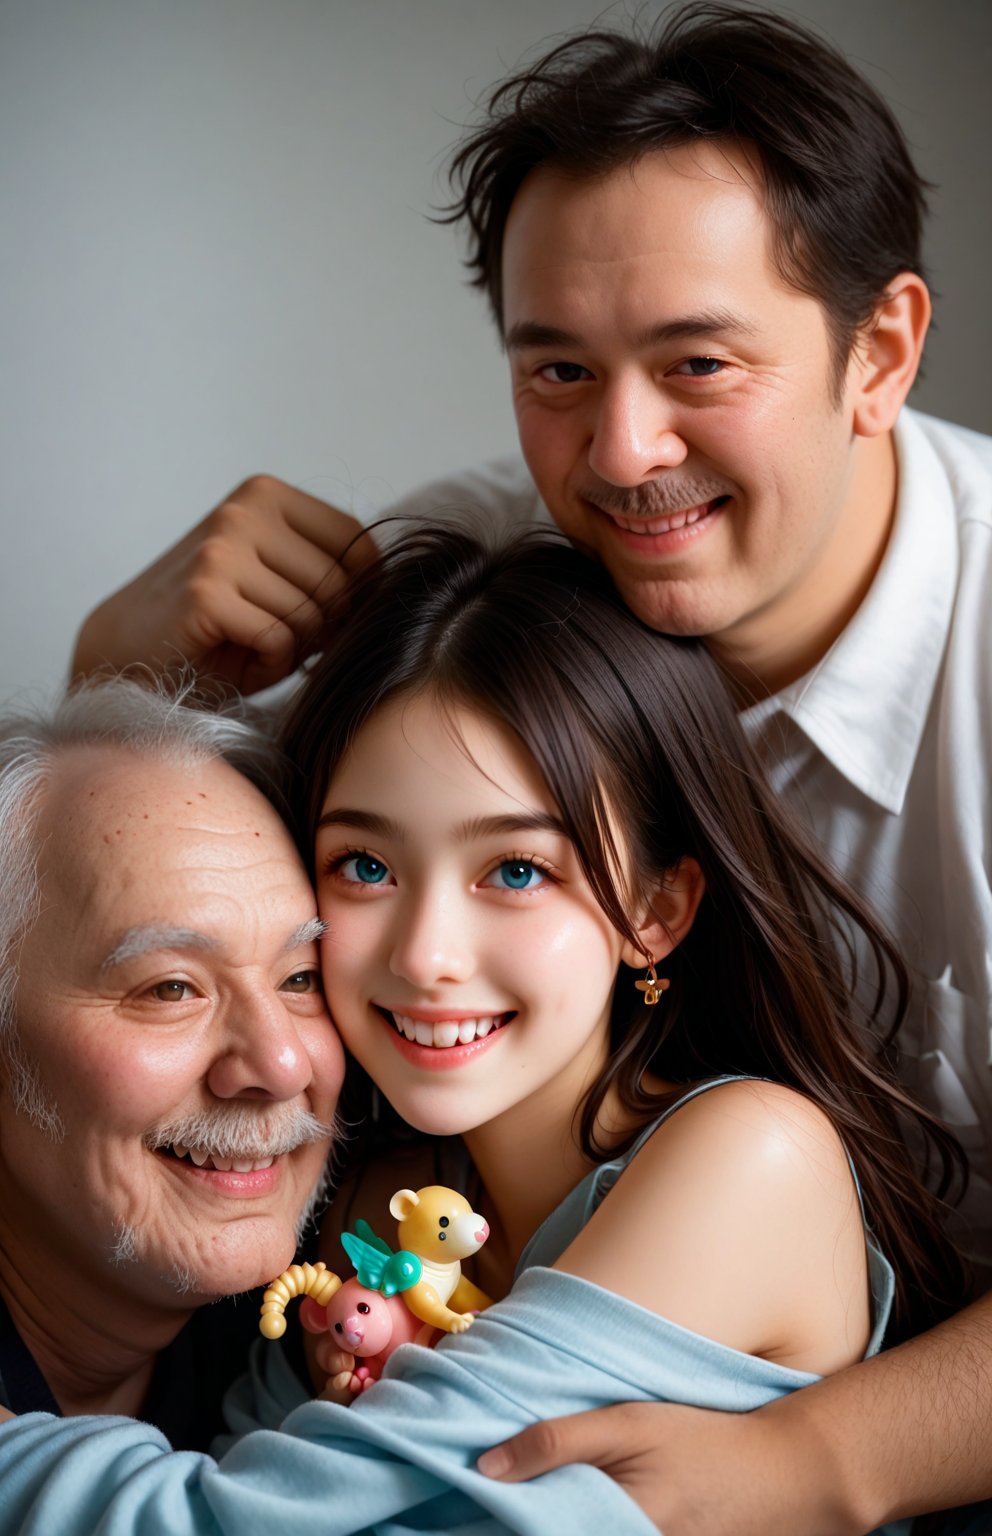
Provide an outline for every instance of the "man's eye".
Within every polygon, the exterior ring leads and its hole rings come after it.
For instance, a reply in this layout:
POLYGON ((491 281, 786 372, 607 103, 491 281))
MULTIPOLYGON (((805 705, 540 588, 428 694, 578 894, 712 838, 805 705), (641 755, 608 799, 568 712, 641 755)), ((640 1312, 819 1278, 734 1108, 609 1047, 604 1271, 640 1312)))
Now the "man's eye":
POLYGON ((481 883, 491 888, 518 891, 533 890, 546 883, 549 877, 547 872, 528 860, 520 859, 504 860, 490 872, 481 883))
POLYGON ((361 854, 347 857, 338 864, 336 871, 344 880, 359 884, 376 885, 385 883, 390 877, 388 866, 380 860, 369 854, 361 854))
POLYGON ((686 360, 673 370, 677 374, 694 377, 711 377, 722 371, 727 366, 722 360, 711 357, 694 357, 686 360))
POLYGON ((544 366, 539 371, 541 377, 550 382, 565 384, 570 384, 592 377, 590 371, 582 366, 571 362, 556 362, 544 366))
POLYGON ((292 974, 281 985, 280 990, 298 994, 320 993, 321 989, 321 982, 319 972, 312 969, 305 969, 292 974))
POLYGON ((166 1002, 174 1002, 185 1001, 197 995, 189 983, 176 979, 170 979, 161 982, 149 989, 149 995, 159 1001, 166 1002))

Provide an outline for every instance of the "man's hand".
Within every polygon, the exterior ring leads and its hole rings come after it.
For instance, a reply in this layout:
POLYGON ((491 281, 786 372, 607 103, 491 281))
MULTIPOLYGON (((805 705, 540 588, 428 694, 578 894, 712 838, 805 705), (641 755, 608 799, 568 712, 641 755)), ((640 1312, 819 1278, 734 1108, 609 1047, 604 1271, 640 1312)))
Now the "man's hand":
POLYGON ((520 1481, 575 1461, 597 1466, 616 1480, 666 1536, 857 1536, 865 1530, 840 1509, 823 1505, 815 1525, 806 1524, 806 1470, 816 1470, 822 1485, 822 1467, 808 1469, 807 1446, 780 1438, 776 1416, 767 1409, 748 1414, 724 1413, 658 1403, 624 1404, 535 1424, 479 1459, 479 1470, 505 1481, 520 1481))
POLYGON ((748 1413, 723 1413, 665 1404, 626 1404, 535 1425, 480 1459, 480 1471, 516 1482, 572 1461, 588 1462, 613 1476, 667 1536, 857 1536, 893 1520, 992 1499, 992 1297, 992 1292, 933 1330, 748 1413))
POLYGON ((370 561, 375 551, 368 535, 354 542, 362 527, 353 517, 270 476, 256 476, 246 481, 189 533, 136 578, 101 604, 83 623, 73 661, 74 678, 105 667, 142 663, 161 673, 186 663, 249 694, 286 678, 307 655, 322 622, 324 607, 352 575, 370 561))
POLYGON ((4 1407, 0 1406, 0 1423, 6 1422, 16 1416, 12 1411, 4 1407))

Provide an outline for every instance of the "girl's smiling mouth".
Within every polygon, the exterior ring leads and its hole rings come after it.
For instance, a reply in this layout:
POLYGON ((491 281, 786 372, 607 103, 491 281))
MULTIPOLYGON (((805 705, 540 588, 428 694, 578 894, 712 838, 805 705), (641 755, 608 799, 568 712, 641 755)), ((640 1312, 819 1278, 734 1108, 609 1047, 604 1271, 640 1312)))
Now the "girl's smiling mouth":
POLYGON ((392 1026, 397 1044, 412 1046, 419 1056, 424 1050, 453 1053, 459 1060, 476 1053, 465 1048, 479 1047, 517 1015, 515 1010, 493 1013, 470 1013, 466 1010, 416 1009, 409 1012, 389 1009, 374 1004, 377 1012, 392 1026))

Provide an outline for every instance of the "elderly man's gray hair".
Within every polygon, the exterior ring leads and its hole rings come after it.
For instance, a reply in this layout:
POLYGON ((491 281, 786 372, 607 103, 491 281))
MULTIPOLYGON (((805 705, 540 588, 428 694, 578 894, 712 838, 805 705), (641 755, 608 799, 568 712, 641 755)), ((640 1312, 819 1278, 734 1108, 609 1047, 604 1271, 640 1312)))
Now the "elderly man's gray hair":
POLYGON ((20 1093, 30 1095, 14 1027, 18 953, 24 936, 40 911, 39 852, 35 834, 42 807, 44 789, 60 756, 70 748, 88 745, 110 745, 186 767, 221 758, 247 775, 269 798, 276 798, 279 759, 266 734, 246 718, 241 707, 233 703, 220 708, 197 708, 190 684, 148 686, 130 677, 111 677, 84 682, 48 711, 0 713, 0 1053, 7 1058, 20 1093))

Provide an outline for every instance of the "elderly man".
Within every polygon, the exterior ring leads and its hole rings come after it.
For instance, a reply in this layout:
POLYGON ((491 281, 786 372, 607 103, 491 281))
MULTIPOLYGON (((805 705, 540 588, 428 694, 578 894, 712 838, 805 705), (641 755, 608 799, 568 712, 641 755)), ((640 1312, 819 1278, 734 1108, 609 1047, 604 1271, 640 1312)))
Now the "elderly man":
MULTIPOLYGON (((570 39, 495 90, 482 124, 457 157, 457 214, 467 221, 474 278, 487 293, 508 357, 525 462, 444 483, 405 505, 418 514, 464 502, 503 520, 550 516, 603 559, 633 609, 660 631, 704 634, 745 706, 744 722, 782 795, 809 817, 841 872, 879 908, 921 978, 902 1040, 905 1081, 962 1136, 974 1173, 964 1216, 985 1283, 992 1272, 992 1078, 988 1067, 992 972, 989 828, 992 775, 992 442, 905 410, 931 314, 920 254, 924 188, 889 108, 837 52, 779 15, 705 4, 687 8, 646 41, 611 32, 570 39)), ((530 1473, 579 1455, 617 1472, 671 1536, 763 1536, 861 1532, 891 1517, 992 1495, 992 1296, 940 1330, 769 1409, 734 1418, 652 1405, 541 1427, 490 1464, 497 1476, 530 1473)), ((256 687, 287 672, 312 641, 319 602, 363 558, 353 521, 277 481, 254 479, 85 625, 77 664, 183 655, 256 687)))
POLYGON ((0 1402, 14 1413, 134 1413, 159 1426, 177 1448, 204 1446, 218 1427, 219 1395, 242 1364, 256 1309, 204 1305, 261 1284, 291 1261, 300 1229, 321 1189, 344 1058, 319 985, 315 898, 290 836, 272 806, 240 769, 259 775, 271 754, 246 723, 195 710, 131 682, 86 686, 44 719, 9 718, 0 725, 0 964, 0 1402))

